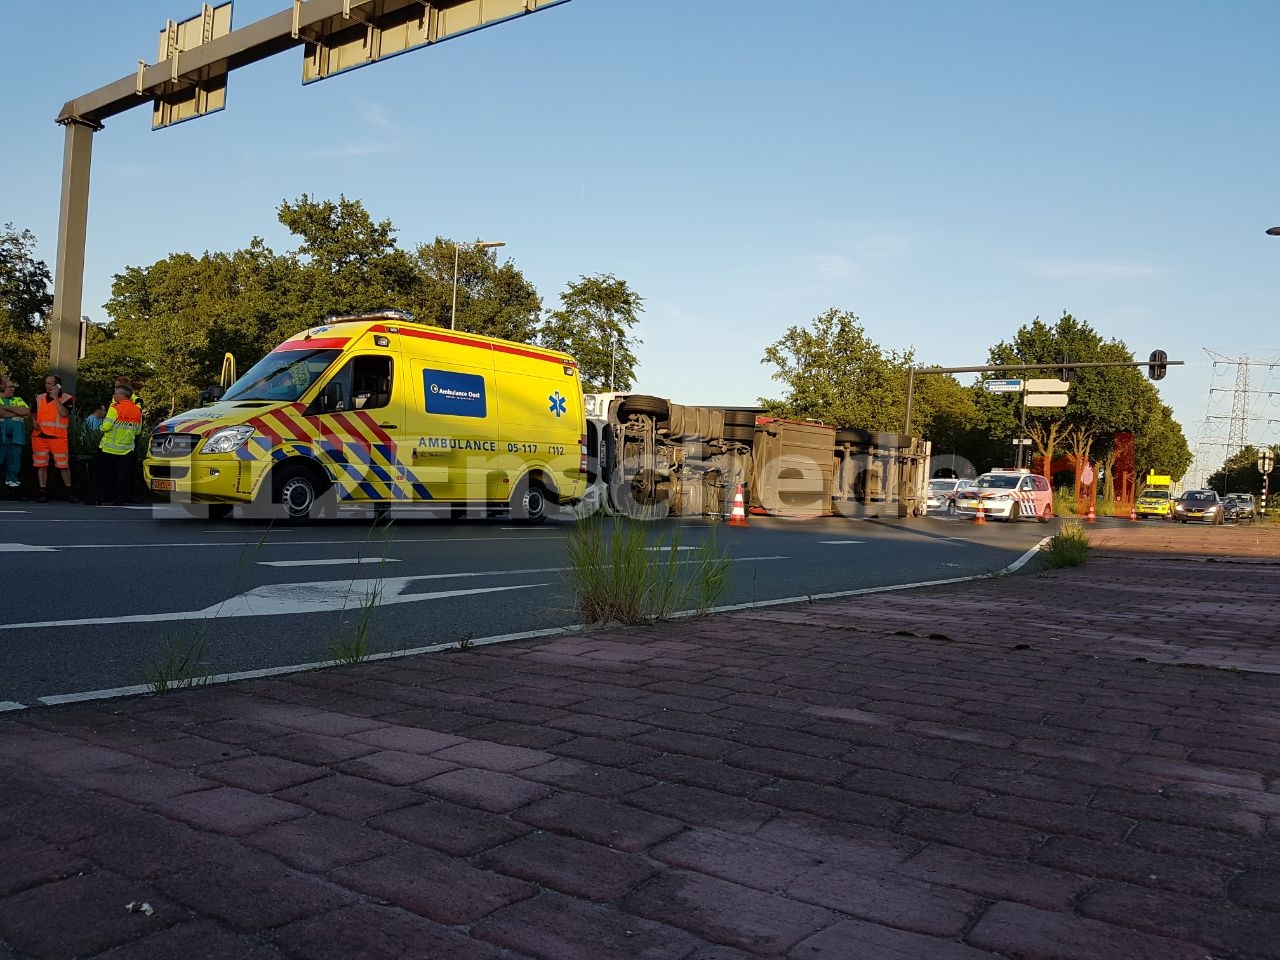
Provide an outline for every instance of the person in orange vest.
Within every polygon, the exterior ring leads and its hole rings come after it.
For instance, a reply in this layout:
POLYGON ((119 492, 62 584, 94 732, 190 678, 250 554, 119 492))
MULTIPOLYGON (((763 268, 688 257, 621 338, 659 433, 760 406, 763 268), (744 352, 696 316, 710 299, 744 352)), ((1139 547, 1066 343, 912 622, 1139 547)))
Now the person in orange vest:
POLYGON ((136 439, 141 430, 142 415, 139 406, 131 400, 131 386, 117 384, 114 389, 114 399, 100 428, 103 434, 94 465, 95 488, 93 502, 99 504, 110 502, 120 506, 128 497, 132 478, 130 467, 136 439))
POLYGON ((45 392, 38 395, 32 431, 32 448, 33 464, 36 469, 39 491, 38 502, 47 502, 48 467, 51 458, 59 471, 70 502, 79 502, 73 491, 70 468, 68 433, 74 396, 64 391, 59 377, 51 375, 45 378, 45 392))

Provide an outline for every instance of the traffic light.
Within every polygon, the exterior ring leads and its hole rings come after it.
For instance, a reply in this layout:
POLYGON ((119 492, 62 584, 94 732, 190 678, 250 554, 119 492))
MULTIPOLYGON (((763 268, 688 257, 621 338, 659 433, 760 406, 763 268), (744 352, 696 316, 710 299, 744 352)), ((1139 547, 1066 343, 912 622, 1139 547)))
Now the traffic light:
POLYGON ((1149 356, 1148 376, 1150 380, 1157 381, 1163 379, 1166 374, 1167 366, 1166 368, 1167 355, 1165 351, 1158 349, 1151 352, 1149 356))

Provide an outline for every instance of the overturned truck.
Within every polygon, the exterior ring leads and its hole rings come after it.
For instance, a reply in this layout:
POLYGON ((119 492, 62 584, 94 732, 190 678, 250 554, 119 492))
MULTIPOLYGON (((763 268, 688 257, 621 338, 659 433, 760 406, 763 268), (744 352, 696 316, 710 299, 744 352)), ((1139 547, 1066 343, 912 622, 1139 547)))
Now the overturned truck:
POLYGON ((587 396, 590 489, 585 507, 651 520, 667 516, 726 516, 740 488, 752 513, 794 517, 845 516, 917 516, 923 513, 929 454, 929 442, 901 435, 835 428, 825 424, 768 417, 757 409, 681 405, 659 397, 636 394, 595 394, 587 396))

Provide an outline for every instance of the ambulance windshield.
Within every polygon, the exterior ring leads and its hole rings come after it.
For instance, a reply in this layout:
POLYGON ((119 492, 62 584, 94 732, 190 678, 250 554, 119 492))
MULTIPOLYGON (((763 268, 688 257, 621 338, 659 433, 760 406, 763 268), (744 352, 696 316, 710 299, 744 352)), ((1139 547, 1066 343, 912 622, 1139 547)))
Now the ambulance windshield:
POLYGON ((257 400, 262 401, 297 401, 309 386, 319 379, 341 353, 340 349, 316 349, 312 350, 276 350, 266 356, 234 383, 221 398, 225 401, 257 400))

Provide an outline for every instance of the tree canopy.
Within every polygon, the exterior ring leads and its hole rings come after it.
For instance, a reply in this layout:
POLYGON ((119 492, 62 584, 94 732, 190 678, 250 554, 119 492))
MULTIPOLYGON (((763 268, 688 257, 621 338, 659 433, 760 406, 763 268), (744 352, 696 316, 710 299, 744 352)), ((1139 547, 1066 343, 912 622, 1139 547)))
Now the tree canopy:
MULTIPOLYGON (((92 333, 90 354, 81 365, 82 392, 106 395, 112 376, 126 374, 147 381, 147 397, 162 413, 195 404, 199 390, 216 379, 226 352, 234 353, 243 368, 284 339, 333 315, 347 315, 388 308, 406 310, 422 323, 451 326, 456 285, 456 329, 523 342, 542 342, 583 352, 584 375, 598 376, 597 342, 610 329, 628 330, 635 322, 642 300, 612 275, 571 282, 562 296, 565 308, 543 318, 541 296, 511 260, 499 263, 493 251, 439 236, 408 251, 399 246, 393 222, 373 218, 358 199, 322 200, 305 195, 277 207, 277 218, 299 240, 295 248, 278 254, 256 236, 243 248, 229 252, 176 253, 148 266, 128 266, 115 276, 106 310, 111 321, 92 333)), ((619 354, 629 383, 636 360, 628 350, 619 354)))
MULTIPOLYGON (((772 377, 789 387, 786 396, 776 399, 760 398, 760 402, 772 415, 794 419, 815 419, 835 426, 884 431, 901 431, 905 421, 907 371, 914 361, 913 350, 886 352, 867 335, 856 314, 831 308, 816 318, 809 327, 791 326, 783 337, 768 346, 761 362, 776 367, 772 377)), ((913 407, 913 427, 926 437, 936 435, 954 447, 959 443, 976 414, 972 399, 953 377, 944 374, 917 378, 913 407)))
POLYGON ((545 346, 570 353, 578 360, 584 387, 587 392, 628 391, 632 386, 638 361, 631 347, 642 342, 629 335, 643 309, 643 299, 623 281, 610 274, 583 277, 569 284, 565 292, 560 295, 561 307, 547 315, 539 332, 539 341, 545 346))

